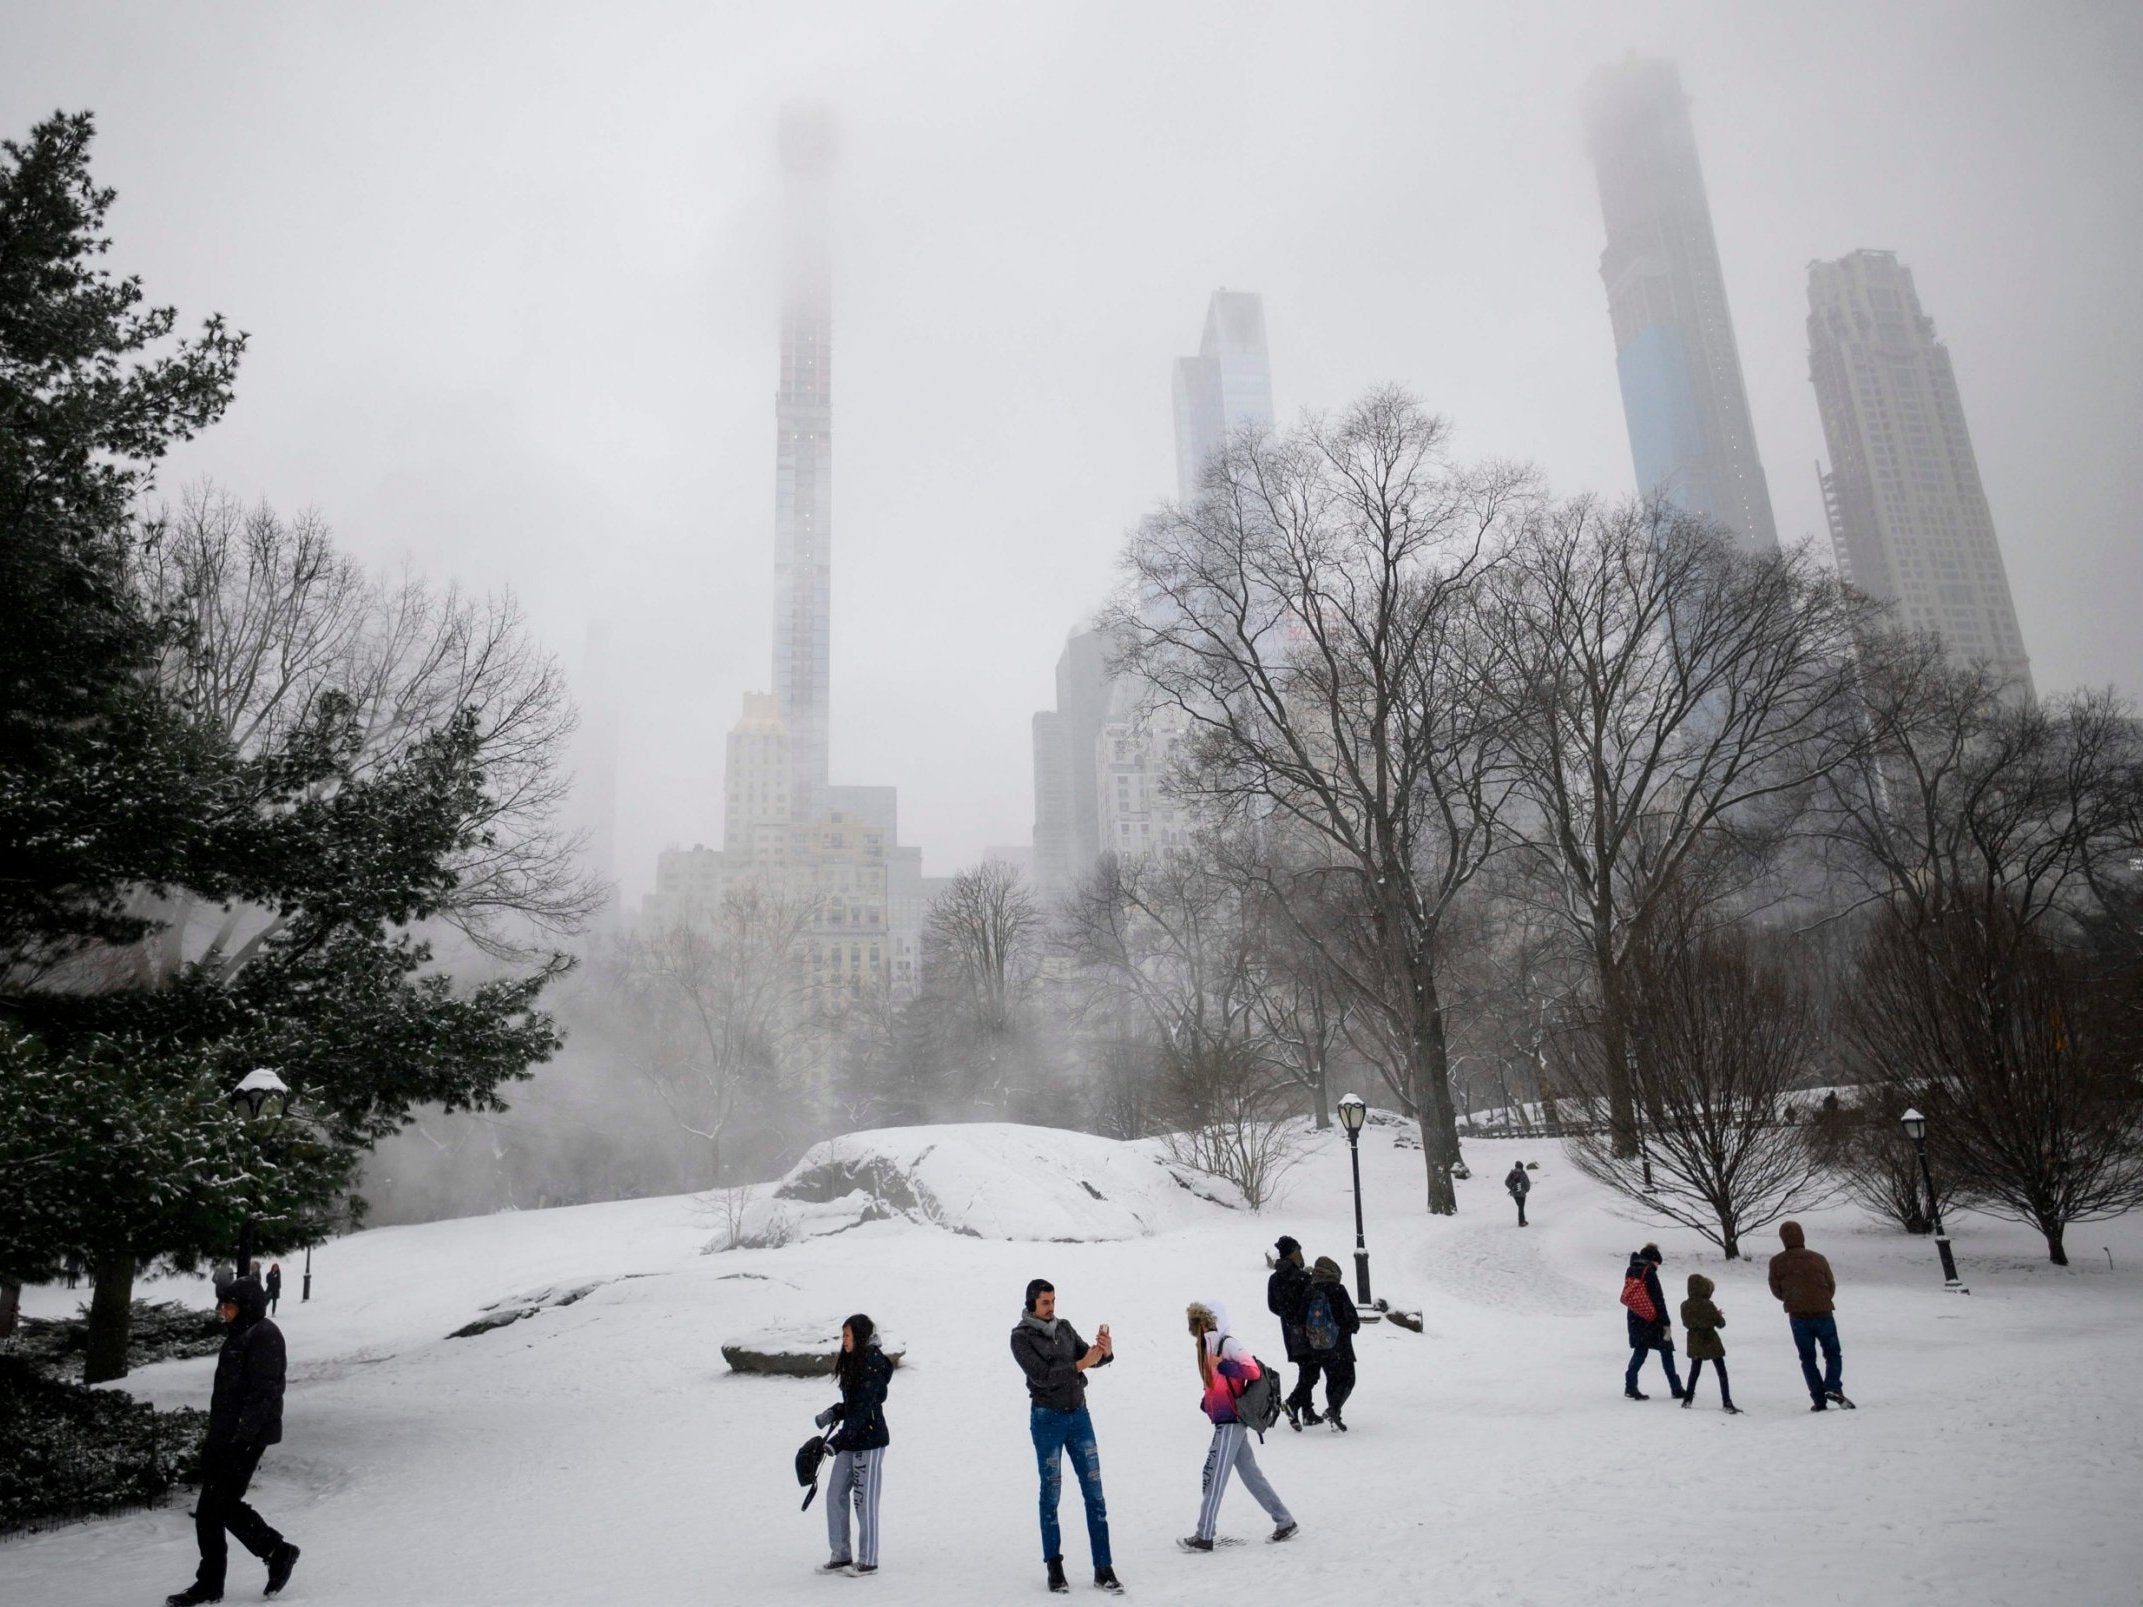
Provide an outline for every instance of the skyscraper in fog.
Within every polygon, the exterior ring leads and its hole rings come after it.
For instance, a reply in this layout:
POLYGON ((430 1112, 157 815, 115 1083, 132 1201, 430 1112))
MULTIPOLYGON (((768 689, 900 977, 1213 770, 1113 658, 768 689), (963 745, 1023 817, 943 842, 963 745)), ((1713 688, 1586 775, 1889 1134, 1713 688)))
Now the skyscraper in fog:
POLYGON ((1245 424, 1268 430, 1274 425, 1274 412, 1261 295, 1222 289, 1211 294, 1198 356, 1177 358, 1174 369, 1174 407, 1179 499, 1186 504, 1194 500, 1205 463, 1245 424))
POLYGON ((821 811, 828 780, 830 554, 832 537, 831 296, 826 195, 835 149, 831 124, 822 110, 790 107, 782 116, 779 145, 784 178, 784 275, 777 419, 777 476, 773 682, 780 721, 787 735, 792 773, 789 805, 798 818, 810 820, 821 811))
POLYGON ((1687 101, 1672 62, 1633 57, 1596 74, 1589 87, 1585 123, 1607 232, 1600 269, 1608 294, 1622 398, 1639 490, 1662 493, 1686 511, 1717 521, 1752 552, 1775 550, 1778 541, 1765 476, 1760 463, 1687 101))
POLYGON ((1840 568, 1865 592, 1896 602, 1903 625, 1939 632, 1953 656, 1987 662, 2030 693, 2029 666, 1947 349, 1935 337, 1933 322, 1921 311, 1912 274, 1892 252, 1866 250, 1810 266, 1810 363, 1832 468, 1820 478, 1840 568))

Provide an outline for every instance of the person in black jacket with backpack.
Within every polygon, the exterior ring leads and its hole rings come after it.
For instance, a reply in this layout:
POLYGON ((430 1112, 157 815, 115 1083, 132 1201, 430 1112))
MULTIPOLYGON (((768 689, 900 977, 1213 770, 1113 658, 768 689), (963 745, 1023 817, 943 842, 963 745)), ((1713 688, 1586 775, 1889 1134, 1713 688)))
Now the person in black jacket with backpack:
POLYGON ((1352 1338, 1360 1329, 1360 1314, 1346 1290, 1339 1263, 1329 1257, 1318 1257, 1313 1266, 1311 1288, 1304 1305, 1304 1335, 1325 1378, 1327 1405, 1323 1420, 1339 1433, 1348 1430, 1341 1413, 1356 1384, 1356 1358, 1352 1338))
POLYGON ((288 1582, 300 1550, 271 1527, 243 1499, 267 1446, 280 1442, 287 1356, 283 1336, 267 1314, 267 1294, 250 1275, 221 1285, 218 1311, 227 1329, 215 1372, 207 1431, 201 1458, 201 1486, 195 1513, 196 1535, 201 1558, 194 1585, 166 1598, 167 1607, 188 1607, 222 1600, 227 1568, 226 1530, 268 1567, 266 1593, 273 1596, 288 1582))
POLYGON ((1672 1321, 1657 1272, 1663 1258, 1658 1245, 1648 1242, 1640 1251, 1633 1253, 1626 1271, 1622 1299, 1625 1308, 1631 1353, 1625 1376, 1625 1397, 1636 1400, 1650 1399, 1638 1389, 1639 1371, 1647 1354, 1656 1349, 1669 1379, 1672 1397, 1683 1399, 1684 1389, 1675 1366, 1672 1321))
POLYGON ((890 1441, 883 1409, 892 1371, 870 1316, 857 1312, 843 1324, 841 1350, 834 1356, 833 1371, 842 1393, 841 1401, 821 1416, 819 1427, 838 1424, 826 1443, 833 1456, 825 1511, 831 1557, 822 1572, 855 1571, 859 1576, 874 1573, 879 1565, 879 1506, 884 1452, 890 1441), (856 1546, 850 1546, 850 1511, 853 1502, 857 1523, 856 1546))
POLYGON ((1298 1367, 1297 1381, 1282 1403, 1292 1427, 1299 1433, 1304 1424, 1321 1422, 1313 1407, 1314 1390, 1319 1378, 1320 1360, 1304 1335, 1303 1310, 1312 1285, 1298 1240, 1283 1234, 1274 1245, 1277 1261, 1268 1281, 1268 1310, 1280 1319, 1286 1359, 1298 1367))

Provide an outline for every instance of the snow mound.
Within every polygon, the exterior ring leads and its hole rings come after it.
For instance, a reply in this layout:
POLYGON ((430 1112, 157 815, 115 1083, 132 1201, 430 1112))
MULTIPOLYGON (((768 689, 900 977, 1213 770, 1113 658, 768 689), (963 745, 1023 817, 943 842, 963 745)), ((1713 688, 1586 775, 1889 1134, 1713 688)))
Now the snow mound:
POLYGON ((815 1145, 771 1191, 743 1208, 742 1219, 708 1248, 763 1247, 839 1232, 873 1221, 905 1219, 975 1238, 1064 1242, 1114 1241, 1146 1237, 1246 1207, 1234 1185, 1170 1159, 1159 1140, 1123 1142, 1077 1132, 1012 1124, 964 1124, 887 1129, 851 1134, 815 1145))

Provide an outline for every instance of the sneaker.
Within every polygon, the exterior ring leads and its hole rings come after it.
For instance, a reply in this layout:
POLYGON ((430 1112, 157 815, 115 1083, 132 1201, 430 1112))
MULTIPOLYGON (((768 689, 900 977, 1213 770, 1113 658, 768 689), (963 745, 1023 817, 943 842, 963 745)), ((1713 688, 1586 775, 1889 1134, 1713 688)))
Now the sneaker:
POLYGON ((1677 1400, 1683 1400, 1687 1398, 1687 1391, 1685 1387, 1679 1386, 1675 1386, 1670 1391, 1671 1397, 1677 1400))
POLYGON ((1064 1569, 1061 1555, 1045 1559, 1047 1570, 1047 1588, 1053 1593, 1068 1593, 1069 1585, 1064 1569))
POLYGON ((1211 1552, 1214 1548, 1214 1541, 1208 1538, 1192 1535, 1177 1539, 1177 1543, 1180 1548, 1195 1552, 1211 1552))
POLYGON ((1741 1409, 1736 1406, 1730 1401, 1726 1401, 1722 1403, 1722 1410, 1729 1414, 1736 1415, 1741 1415, 1741 1409))
POLYGON ((1325 1418, 1317 1413, 1313 1407, 1306 1406, 1301 1409, 1301 1420, 1306 1425, 1317 1425, 1324 1422, 1325 1418))
POLYGON ((859 1576, 875 1573, 879 1566, 875 1564, 857 1564, 854 1571, 859 1576))
POLYGON ((1292 1430, 1299 1433, 1303 1427, 1299 1409, 1293 1402, 1283 1402, 1283 1407, 1292 1430))
POLYGON ((1294 1537, 1299 1529, 1299 1524, 1295 1520, 1290 1520, 1278 1526, 1268 1538, 1268 1543, 1282 1543, 1294 1537))
POLYGON ((1343 1433, 1349 1430, 1341 1416, 1338 1408, 1328 1408, 1324 1420, 1337 1432, 1343 1433))
POLYGON ((1811 1412, 1823 1412, 1828 1409, 1827 1402, 1823 1400, 1815 1400, 1810 1408, 1811 1412))
POLYGON ((222 1601, 221 1591, 209 1591, 197 1584, 165 1597, 165 1607, 197 1607, 197 1604, 218 1603, 222 1601))
POLYGON ((1694 1406, 1694 1397, 1693 1392, 1684 1392, 1679 1397, 1681 1405, 1685 1410, 1694 1406))
POLYGON ((1640 1401, 1649 1400, 1650 1397, 1633 1387, 1626 1387, 1625 1398, 1640 1401))
POLYGON ((288 1582, 300 1555, 300 1548, 286 1541, 276 1547, 267 1558, 267 1578, 265 1594, 271 1596, 277 1594, 288 1582))
POLYGON ((1124 1588, 1111 1567, 1103 1566, 1095 1568, 1094 1583, 1097 1588, 1113 1593, 1121 1594, 1124 1588))
POLYGON ((853 1565, 851 1559, 831 1559, 820 1565, 818 1571, 824 1573, 835 1573, 849 1571, 853 1565))
POLYGON ((1848 1410, 1857 1409, 1852 1401, 1840 1389, 1826 1390, 1826 1399, 1831 1403, 1848 1410))

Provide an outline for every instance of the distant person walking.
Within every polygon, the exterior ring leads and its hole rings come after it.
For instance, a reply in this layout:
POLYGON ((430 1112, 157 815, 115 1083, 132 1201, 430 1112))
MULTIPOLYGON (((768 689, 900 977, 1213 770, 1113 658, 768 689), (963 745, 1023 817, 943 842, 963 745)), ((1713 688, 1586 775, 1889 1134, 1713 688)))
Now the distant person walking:
POLYGON ((1268 1540, 1282 1542, 1297 1534, 1298 1525, 1259 1467, 1249 1442, 1251 1429, 1237 1417, 1236 1402, 1242 1391, 1261 1376, 1254 1354, 1228 1333, 1226 1308, 1219 1303, 1191 1302, 1186 1311, 1202 1388, 1201 1406, 1214 1428, 1203 1472, 1203 1493, 1196 1529, 1178 1544, 1191 1552, 1213 1551, 1219 1510, 1230 1476, 1236 1474, 1276 1525, 1268 1540))
POLYGON ((277 1311, 282 1284, 282 1277, 278 1263, 271 1263, 265 1278, 265 1291, 271 1316, 277 1311))
POLYGON ((1319 1361, 1303 1331, 1303 1311, 1312 1283, 1298 1240, 1283 1234, 1274 1245, 1278 1261, 1268 1280, 1268 1310, 1280 1319, 1285 1358, 1298 1367, 1297 1381, 1282 1403, 1293 1429, 1299 1432, 1304 1425, 1322 1422, 1311 1404, 1319 1373, 1319 1361))
POLYGON ((1056 1316, 1054 1285, 1039 1277, 1028 1284, 1022 1317, 1010 1333, 1011 1352, 1026 1378, 1030 1399, 1030 1433, 1038 1466, 1040 1529, 1050 1591, 1068 1592, 1058 1518, 1062 1454, 1068 1452, 1083 1499, 1095 1585, 1114 1593, 1123 1589, 1113 1570, 1097 1443, 1085 1401, 1086 1372, 1114 1360, 1109 1325, 1101 1324, 1094 1343, 1089 1346, 1067 1321, 1056 1316))
POLYGON ((1835 1280, 1826 1257, 1806 1248, 1804 1231, 1797 1222, 1788 1220, 1779 1226, 1784 1249, 1769 1262, 1769 1288, 1785 1308, 1814 1411, 1823 1411, 1832 1405, 1851 1410, 1855 1405, 1842 1391, 1842 1357, 1834 1313, 1835 1280), (1824 1360, 1821 1372, 1816 1365, 1819 1347, 1824 1360))
POLYGON ((1531 1185, 1523 1163, 1516 1163, 1504 1181, 1504 1185, 1516 1204, 1519 1227, 1528 1226, 1526 1204, 1531 1185))
POLYGON ((1324 1418, 1336 1432, 1347 1432, 1341 1410, 1356 1386, 1356 1361, 1353 1338, 1361 1326, 1358 1310, 1347 1292, 1339 1264, 1330 1257, 1319 1257, 1312 1268, 1312 1290, 1304 1305, 1304 1332, 1326 1382, 1326 1407, 1324 1418))
POLYGON ((1694 1405, 1698 1385, 1708 1360, 1717 1372, 1723 1410, 1732 1414, 1740 1413, 1732 1401, 1723 1343, 1718 1331, 1726 1323, 1725 1315, 1712 1301, 1715 1286, 1710 1278, 1693 1272, 1687 1281, 1688 1297, 1680 1307, 1681 1322, 1687 1337, 1687 1353, 1692 1368, 1681 1402, 1685 1409, 1694 1405))
POLYGON ((1657 1273, 1664 1258, 1657 1244, 1649 1243, 1630 1257, 1620 1301, 1626 1309, 1628 1339, 1632 1350, 1625 1374, 1625 1396, 1635 1400, 1649 1400, 1638 1387, 1640 1369, 1648 1353, 1658 1351, 1674 1397, 1680 1399, 1685 1394, 1675 1366, 1672 1322, 1657 1273))
POLYGON ((84 1268, 84 1261, 79 1252, 70 1250, 65 1257, 65 1270, 66 1288, 70 1290, 76 1289, 84 1268))
POLYGON ((226 1325, 226 1336, 218 1357, 201 1463, 201 1485, 195 1513, 196 1536, 201 1558, 194 1585, 166 1598, 166 1607, 190 1607, 223 1599, 227 1559, 226 1530, 267 1566, 266 1594, 275 1595, 286 1584, 301 1553, 245 1503, 244 1495, 267 1447, 280 1441, 287 1356, 283 1336, 267 1314, 267 1296, 251 1276, 231 1280, 219 1292, 219 1314, 226 1325))
POLYGON ((826 1441, 833 1458, 825 1511, 830 1554, 821 1571, 837 1572, 853 1568, 857 1575, 873 1574, 879 1566, 879 1507, 884 1455, 890 1438, 883 1410, 892 1371, 871 1317, 858 1312, 845 1321, 832 1368, 842 1399, 819 1418, 819 1426, 838 1425, 826 1441), (850 1543, 850 1506, 854 1507, 857 1531, 854 1549, 850 1543))

